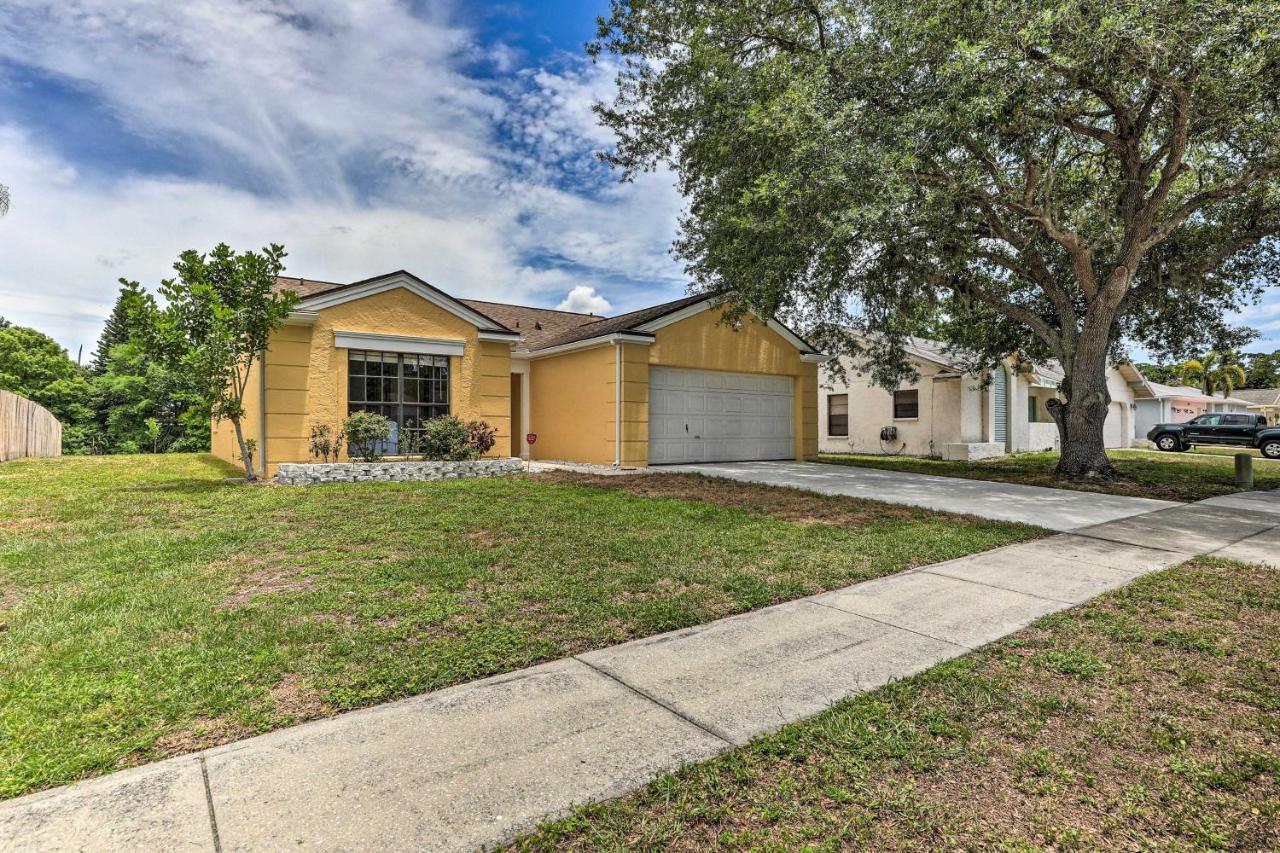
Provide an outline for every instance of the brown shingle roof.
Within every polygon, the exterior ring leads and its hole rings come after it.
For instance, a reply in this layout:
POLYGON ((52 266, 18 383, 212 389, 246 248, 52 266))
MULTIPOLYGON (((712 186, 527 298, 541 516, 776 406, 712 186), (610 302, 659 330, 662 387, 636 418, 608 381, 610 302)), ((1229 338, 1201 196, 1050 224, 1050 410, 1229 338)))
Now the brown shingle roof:
POLYGON ((1231 396, 1244 400, 1253 405, 1276 405, 1280 400, 1280 387, 1270 389, 1234 389, 1231 396))
POLYGON ((706 294, 699 294, 638 310, 611 318, 600 318, 594 322, 573 328, 560 335, 543 340, 533 349, 542 349, 566 344, 610 334, 632 331, 637 327, 709 298, 706 294))
POLYGON ((344 284, 319 280, 278 276, 275 290, 290 290, 298 294, 302 299, 344 286, 344 284))
MULTIPOLYGON (((509 330, 520 333, 524 339, 515 346, 516 351, 530 352, 616 333, 633 332, 640 326, 710 298, 707 293, 690 296, 609 318, 588 314, 479 300, 460 299, 456 300, 509 330)), ((277 289, 290 289, 305 298, 351 285, 319 280, 281 276, 277 278, 277 289)))
POLYGON ((602 319, 597 315, 478 300, 462 299, 461 302, 495 320, 508 328, 521 334, 525 340, 515 346, 516 351, 527 351, 541 347, 546 340, 557 337, 585 324, 592 324, 602 319))

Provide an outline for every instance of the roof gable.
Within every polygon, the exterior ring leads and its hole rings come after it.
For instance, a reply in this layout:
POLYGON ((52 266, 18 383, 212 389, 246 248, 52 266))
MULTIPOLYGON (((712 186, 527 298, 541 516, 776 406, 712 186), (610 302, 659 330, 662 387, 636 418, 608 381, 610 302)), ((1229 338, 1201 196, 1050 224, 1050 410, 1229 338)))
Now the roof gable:
POLYGON ((401 270, 348 284, 325 287, 329 283, 284 279, 277 286, 298 291, 310 290, 309 294, 303 296, 297 306, 298 311, 312 312, 399 288, 403 288, 472 324, 482 331, 510 335, 514 338, 518 334, 493 318, 442 291, 407 271, 401 270), (302 282, 298 288, 290 286, 293 281, 302 282))
MULTIPOLYGON (((546 339, 531 348, 535 352, 617 334, 637 335, 651 337, 659 329, 698 313, 715 308, 720 304, 718 294, 698 294, 631 312, 611 318, 602 318, 597 321, 580 325, 552 338, 546 339)), ((817 350, 793 331, 774 319, 764 321, 769 327, 806 355, 818 355, 817 350)))
MULTIPOLYGON (((300 315, 309 316, 319 310, 398 288, 404 288, 497 338, 520 342, 519 351, 534 353, 576 345, 591 345, 592 341, 624 334, 640 341, 653 339, 655 331, 697 313, 715 308, 720 304, 720 294, 697 294, 610 318, 588 314, 478 300, 457 299, 406 271, 401 270, 347 284, 301 278, 277 277, 276 289, 293 291, 302 297, 296 309, 300 315)), ((770 317, 763 322, 797 349, 805 359, 818 360, 826 358, 793 330, 770 317)))

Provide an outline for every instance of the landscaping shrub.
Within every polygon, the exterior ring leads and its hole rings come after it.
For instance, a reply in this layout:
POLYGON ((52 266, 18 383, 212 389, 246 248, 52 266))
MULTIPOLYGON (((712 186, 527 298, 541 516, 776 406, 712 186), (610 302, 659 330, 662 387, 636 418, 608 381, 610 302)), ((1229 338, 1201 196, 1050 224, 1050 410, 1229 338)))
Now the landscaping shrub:
POLYGON ((496 443, 496 429, 483 421, 470 421, 467 426, 470 444, 477 456, 482 456, 490 451, 496 443))
POLYGON ((420 451, 426 459, 444 461, 457 461, 471 459, 478 455, 475 448, 471 443, 469 427, 455 416, 440 416, 426 421, 421 433, 420 451))
POLYGON ((312 426, 309 438, 309 445, 311 456, 322 462, 336 462, 341 454, 342 442, 342 436, 333 436, 330 427, 325 424, 312 426))
POLYGON ((343 431, 350 454, 366 462, 377 461, 381 455, 381 444, 390 438, 392 426, 391 422, 383 416, 370 412, 356 412, 346 419, 343 425, 343 431))

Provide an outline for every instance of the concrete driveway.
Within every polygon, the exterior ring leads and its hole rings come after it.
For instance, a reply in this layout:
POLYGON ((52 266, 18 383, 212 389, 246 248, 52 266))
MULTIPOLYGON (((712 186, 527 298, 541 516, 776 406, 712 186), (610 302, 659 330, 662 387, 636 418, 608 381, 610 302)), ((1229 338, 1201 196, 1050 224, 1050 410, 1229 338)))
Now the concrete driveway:
POLYGON ((844 495, 1002 520, 1027 523, 1062 532, 1178 506, 1172 502, 1051 488, 820 463, 778 461, 663 466, 660 470, 689 472, 749 482, 800 488, 824 494, 844 495))

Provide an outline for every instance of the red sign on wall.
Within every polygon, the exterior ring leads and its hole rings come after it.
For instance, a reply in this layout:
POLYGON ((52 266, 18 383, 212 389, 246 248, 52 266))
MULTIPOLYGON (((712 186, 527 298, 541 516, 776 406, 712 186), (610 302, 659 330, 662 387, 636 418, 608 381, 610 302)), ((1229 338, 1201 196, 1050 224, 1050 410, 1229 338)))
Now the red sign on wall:
POLYGON ((526 441, 529 445, 533 445, 537 439, 537 434, 533 433, 528 433, 526 436, 526 441))

